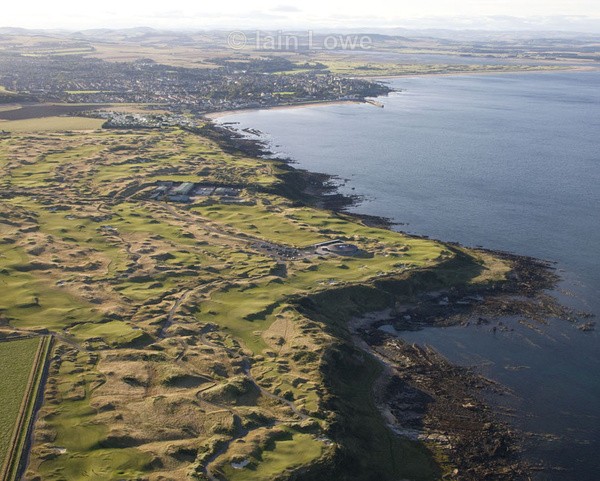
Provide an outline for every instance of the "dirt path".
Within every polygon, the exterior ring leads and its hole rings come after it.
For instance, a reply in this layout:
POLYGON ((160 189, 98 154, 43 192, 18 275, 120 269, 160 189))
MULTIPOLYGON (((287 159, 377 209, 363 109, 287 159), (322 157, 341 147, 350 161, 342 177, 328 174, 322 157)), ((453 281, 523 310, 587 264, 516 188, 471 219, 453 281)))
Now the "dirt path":
POLYGON ((165 322, 159 331, 157 335, 159 339, 164 339, 166 332, 173 323, 173 319, 179 308, 187 299, 191 293, 193 289, 185 289, 179 297, 175 302, 169 311, 167 318, 165 322))

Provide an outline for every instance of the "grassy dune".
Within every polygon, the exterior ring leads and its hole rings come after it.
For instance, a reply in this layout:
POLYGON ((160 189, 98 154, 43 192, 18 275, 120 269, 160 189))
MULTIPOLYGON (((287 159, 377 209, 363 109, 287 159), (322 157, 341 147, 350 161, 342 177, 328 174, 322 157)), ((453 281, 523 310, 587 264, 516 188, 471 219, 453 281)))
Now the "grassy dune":
POLYGON ((435 457, 422 445, 404 441, 390 434, 371 399, 371 385, 380 373, 379 366, 353 347, 345 323, 354 315, 388 307, 419 289, 472 282, 484 283, 502 280, 510 266, 490 255, 448 248, 441 243, 367 226, 351 217, 312 208, 273 192, 282 191, 284 165, 223 150, 213 139, 175 129, 156 131, 31 132, 0 138, 0 186, 9 196, 0 203, 1 332, 50 330, 58 338, 26 478, 47 480, 206 479, 209 473, 221 473, 228 480, 265 480, 300 469, 313 479, 368 479, 371 472, 384 481, 404 478, 434 479, 437 472, 435 457), (154 182, 166 180, 241 187, 244 204, 225 204, 216 196, 181 205, 147 198, 154 182), (317 254, 311 244, 339 238, 356 245, 361 253, 353 258, 317 254), (285 257, 281 249, 299 249, 296 257, 285 257))

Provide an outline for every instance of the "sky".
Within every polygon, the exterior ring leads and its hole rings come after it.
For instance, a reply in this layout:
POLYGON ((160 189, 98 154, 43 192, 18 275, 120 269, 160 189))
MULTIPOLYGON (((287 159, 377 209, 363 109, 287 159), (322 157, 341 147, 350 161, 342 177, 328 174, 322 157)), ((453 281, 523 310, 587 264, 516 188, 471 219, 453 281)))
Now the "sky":
POLYGON ((296 29, 320 28, 326 29, 363 27, 377 29, 397 27, 414 28, 535 29, 585 31, 600 30, 600 0, 360 0, 306 0, 299 2, 264 0, 194 0, 105 0, 90 2, 79 0, 27 0, 3 2, 0 18, 0 27, 83 29, 105 27, 111 28, 144 26, 162 28, 204 29, 208 28, 231 29, 275 28, 296 29))

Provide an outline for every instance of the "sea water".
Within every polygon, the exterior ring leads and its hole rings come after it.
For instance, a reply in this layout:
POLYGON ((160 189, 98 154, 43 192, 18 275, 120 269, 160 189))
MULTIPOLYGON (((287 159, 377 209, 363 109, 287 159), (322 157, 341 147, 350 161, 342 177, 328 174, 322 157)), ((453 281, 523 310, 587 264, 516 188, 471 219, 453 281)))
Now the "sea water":
MULTIPOLYGON (((600 315, 600 72, 549 72, 541 73, 400 78, 384 81, 398 91, 378 100, 384 103, 384 109, 363 103, 237 113, 221 118, 219 122, 236 122, 239 128, 260 129, 272 150, 297 162, 300 168, 337 175, 344 180, 339 190, 363 197, 355 212, 388 217, 401 224, 400 230, 469 245, 509 251, 554 261, 563 281, 555 294, 571 306, 600 315)), ((597 332, 582 332, 563 320, 530 328, 509 319, 514 331, 494 331, 488 326, 433 328, 401 335, 410 341, 431 345, 454 362, 476 367, 481 373, 506 385, 513 393, 503 402, 517 413, 509 422, 530 433, 526 455, 532 460, 568 471, 544 471, 535 479, 593 481, 600 477, 600 338, 597 332)))

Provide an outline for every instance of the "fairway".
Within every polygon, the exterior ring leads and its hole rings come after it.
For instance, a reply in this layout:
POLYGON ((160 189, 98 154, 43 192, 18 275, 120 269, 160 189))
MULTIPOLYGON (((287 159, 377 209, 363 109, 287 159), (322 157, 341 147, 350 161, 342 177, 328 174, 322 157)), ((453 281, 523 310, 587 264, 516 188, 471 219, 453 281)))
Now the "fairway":
POLYGON ((48 345, 46 338, 33 337, 17 340, 0 342, 0 378, 1 382, 0 397, 0 460, 2 481, 11 479, 19 459, 25 433, 28 427, 28 421, 32 413, 35 396, 40 379, 38 375, 47 351, 48 345))
POLYGON ((224 466, 223 472, 229 481, 258 481, 272 479, 287 470, 292 471, 319 458, 323 452, 323 444, 311 436, 306 434, 290 432, 287 436, 273 440, 268 444, 268 448, 259 453, 255 453, 256 459, 251 456, 245 459, 250 463, 248 469, 237 469, 228 464, 224 466))

